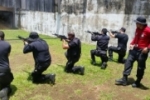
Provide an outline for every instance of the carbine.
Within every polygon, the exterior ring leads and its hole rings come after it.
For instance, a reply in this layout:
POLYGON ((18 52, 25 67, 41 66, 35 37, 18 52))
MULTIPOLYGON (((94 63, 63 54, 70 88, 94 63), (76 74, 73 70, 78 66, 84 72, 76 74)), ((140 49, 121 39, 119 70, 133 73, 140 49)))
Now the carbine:
POLYGON ((54 34, 52 35, 54 35, 59 38, 60 38, 61 42, 63 39, 65 40, 69 39, 64 35, 54 34))
POLYGON ((101 35, 99 34, 101 33, 97 32, 85 31, 88 33, 96 35, 101 35))

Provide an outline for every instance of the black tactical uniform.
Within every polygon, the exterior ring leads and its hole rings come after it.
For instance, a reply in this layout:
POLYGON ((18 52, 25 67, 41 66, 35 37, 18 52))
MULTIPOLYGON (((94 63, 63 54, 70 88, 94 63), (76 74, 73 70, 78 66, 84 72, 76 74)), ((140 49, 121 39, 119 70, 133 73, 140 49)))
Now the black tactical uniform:
POLYGON ((109 40, 110 39, 109 36, 106 35, 107 31, 107 29, 103 28, 102 30, 103 34, 92 34, 91 40, 93 41, 97 41, 97 46, 95 50, 91 50, 91 55, 92 63, 95 64, 96 64, 95 58, 95 54, 97 56, 100 56, 102 63, 102 64, 101 68, 104 69, 106 68, 108 59, 107 55, 107 51, 109 40))
POLYGON ((65 71, 67 72, 80 73, 82 75, 84 75, 84 67, 78 66, 74 66, 75 63, 80 59, 81 49, 81 43, 79 39, 74 37, 71 41, 68 42, 69 49, 67 49, 66 56, 67 60, 68 60, 66 64, 65 71))
MULTIPOLYGON (((118 46, 117 47, 113 46, 111 46, 108 48, 109 58, 111 61, 113 58, 113 52, 119 53, 118 54, 118 60, 116 60, 120 63, 124 63, 124 58, 126 54, 127 45, 128 39, 128 35, 124 33, 117 32, 115 36, 116 39, 117 37, 118 41, 118 46)), ((125 28, 121 28, 121 30, 125 32, 125 28)))
MULTIPOLYGON (((9 58, 8 58, 11 51, 11 47, 10 44, 5 41, 1 39, 0 42, 0 98, 3 100, 7 100, 9 99, 8 95, 11 91, 10 85, 14 78, 13 77, 13 73, 12 75, 11 70, 9 66, 9 58)), ((0 36, 1 38, 5 35, 4 34, 1 30, 0 32, 0 36)))
POLYGON ((45 43, 47 42, 39 38, 38 34, 35 32, 31 32, 29 37, 28 40, 29 44, 25 45, 23 52, 23 53, 27 53, 32 52, 33 54, 34 59, 35 63, 35 68, 33 72, 32 71, 33 82, 36 83, 44 82, 48 80, 49 81, 53 84, 55 83, 55 74, 48 74, 46 75, 42 74, 43 72, 44 71, 50 66, 51 62, 51 58, 49 50, 49 47, 47 43, 45 43))

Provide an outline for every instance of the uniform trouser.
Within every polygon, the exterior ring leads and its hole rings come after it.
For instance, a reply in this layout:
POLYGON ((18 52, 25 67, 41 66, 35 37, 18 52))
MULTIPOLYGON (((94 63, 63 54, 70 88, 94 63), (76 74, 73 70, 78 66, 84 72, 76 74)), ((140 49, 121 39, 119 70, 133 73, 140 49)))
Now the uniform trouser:
POLYGON ((0 89, 7 87, 9 87, 14 78, 12 73, 10 72, 3 72, 5 73, 1 72, 0 73, 0 89))
POLYGON ((108 60, 107 53, 106 51, 98 50, 91 50, 91 57, 92 61, 96 62, 95 61, 95 56, 99 56, 101 59, 102 63, 105 62, 109 61, 108 60))
POLYGON ((69 57, 71 56, 67 55, 67 52, 65 55, 68 61, 67 61, 64 71, 66 72, 70 72, 77 73, 81 70, 81 66, 74 66, 75 63, 79 60, 80 56, 69 57))
POLYGON ((12 73, 9 71, 7 72, 0 72, 0 96, 1 100, 9 100, 9 97, 8 97, 11 92, 11 88, 10 85, 14 78, 12 73))
POLYGON ((127 75, 126 76, 130 75, 131 71, 132 70, 134 61, 137 61, 137 72, 136 76, 138 80, 141 80, 143 78, 145 67, 146 69, 146 62, 148 55, 149 54, 143 54, 141 51, 143 50, 139 50, 133 49, 134 50, 130 50, 129 53, 129 54, 125 63, 124 72, 123 70, 123 75, 127 75))
POLYGON ((49 66, 51 62, 49 60, 48 62, 42 63, 37 63, 35 64, 35 68, 31 75, 32 75, 33 81, 34 82, 43 82, 47 80, 47 75, 43 74, 42 74, 49 66))
POLYGON ((122 62, 126 54, 126 50, 121 50, 117 47, 111 46, 108 48, 109 57, 113 57, 113 52, 119 53, 118 54, 118 62, 122 62))

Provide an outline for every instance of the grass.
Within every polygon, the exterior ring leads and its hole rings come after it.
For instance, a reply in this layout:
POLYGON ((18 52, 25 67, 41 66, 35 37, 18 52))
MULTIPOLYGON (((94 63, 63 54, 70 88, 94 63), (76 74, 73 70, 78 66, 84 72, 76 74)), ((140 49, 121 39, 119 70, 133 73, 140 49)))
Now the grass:
MULTIPOLYGON (((122 64, 118 64, 115 62, 108 62, 108 66, 107 69, 103 70, 98 66, 95 66, 91 65, 90 52, 91 49, 95 49, 95 45, 86 44, 82 44, 82 55, 80 59, 76 64, 77 65, 81 65, 85 67, 85 75, 83 76, 78 75, 74 74, 68 74, 63 71, 66 61, 67 61, 64 55, 65 50, 62 49, 61 45, 61 41, 58 39, 50 37, 45 35, 40 35, 41 38, 47 38, 49 37, 49 39, 45 39, 49 45, 50 47, 50 52, 52 56, 52 63, 50 67, 43 73, 55 73, 56 75, 56 84, 53 86, 49 84, 33 84, 30 79, 31 77, 29 76, 32 71, 34 67, 34 61, 31 53, 27 54, 26 55, 22 53, 23 49, 24 46, 22 41, 20 40, 8 40, 12 47, 12 50, 10 56, 10 66, 14 75, 14 79, 11 86, 13 88, 13 92, 11 95, 10 100, 128 100, 126 99, 133 100, 150 100, 150 94, 149 96, 150 90, 149 91, 150 85, 150 75, 149 77, 150 69, 150 59, 147 60, 147 69, 145 70, 145 74, 143 79, 142 81, 143 85, 147 87, 146 89, 135 89, 131 87, 131 85, 125 87, 121 86, 118 86, 114 85, 114 80, 118 78, 122 77, 123 66, 122 64)), ((20 35, 26 37, 28 37, 28 32, 21 30, 4 30, 4 31, 6 35, 6 40, 9 39, 17 39, 17 36, 20 35)), ((135 79, 136 73, 136 64, 135 62, 135 66, 129 78, 135 79)), ((100 59, 97 57, 96 59, 98 64, 100 64, 100 59)), ((114 59, 117 59, 117 55, 115 53, 114 59)))

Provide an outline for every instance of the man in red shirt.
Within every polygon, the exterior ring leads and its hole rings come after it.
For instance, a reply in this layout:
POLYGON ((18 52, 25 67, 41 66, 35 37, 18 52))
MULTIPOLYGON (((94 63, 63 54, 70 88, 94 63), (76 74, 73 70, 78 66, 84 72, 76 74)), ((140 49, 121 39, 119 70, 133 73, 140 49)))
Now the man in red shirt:
POLYGON ((127 85, 127 79, 128 75, 130 75, 133 65, 133 64, 136 60, 138 62, 137 69, 137 73, 136 75, 137 79, 132 85, 132 87, 140 87, 141 83, 140 85, 141 79, 143 78, 145 67, 146 69, 146 62, 148 55, 148 53, 150 49, 150 27, 147 26, 146 20, 145 18, 140 16, 141 17, 139 17, 135 20, 136 24, 136 28, 137 27, 135 32, 135 36, 131 43, 130 44, 130 48, 128 57, 125 63, 125 65, 123 73, 123 77, 120 79, 116 80, 115 84, 118 85, 125 85, 123 86, 127 85))

